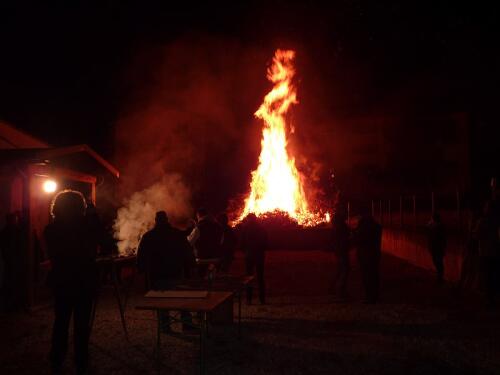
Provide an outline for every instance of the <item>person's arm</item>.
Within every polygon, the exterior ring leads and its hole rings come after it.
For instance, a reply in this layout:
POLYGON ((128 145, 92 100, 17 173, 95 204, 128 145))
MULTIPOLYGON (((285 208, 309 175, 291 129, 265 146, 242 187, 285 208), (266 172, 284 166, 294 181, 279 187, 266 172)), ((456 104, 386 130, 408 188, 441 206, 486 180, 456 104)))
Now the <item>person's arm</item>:
POLYGON ((192 247, 195 247, 195 245, 200 236, 199 228, 196 225, 191 232, 187 237, 188 242, 189 242, 192 247))
POLYGON ((200 232, 198 226, 194 227, 190 234, 189 234, 187 238, 188 242, 191 246, 194 252, 194 255, 197 256, 196 246, 195 246, 200 236, 200 232))
POLYGON ((196 261, 192 246, 190 244, 184 237, 183 239, 184 257, 185 255, 184 261, 186 268, 191 268, 195 266, 196 265, 196 261))
POLYGON ((147 237, 143 236, 139 244, 137 252, 137 263, 138 271, 141 272, 145 272, 146 268, 146 245, 147 237))

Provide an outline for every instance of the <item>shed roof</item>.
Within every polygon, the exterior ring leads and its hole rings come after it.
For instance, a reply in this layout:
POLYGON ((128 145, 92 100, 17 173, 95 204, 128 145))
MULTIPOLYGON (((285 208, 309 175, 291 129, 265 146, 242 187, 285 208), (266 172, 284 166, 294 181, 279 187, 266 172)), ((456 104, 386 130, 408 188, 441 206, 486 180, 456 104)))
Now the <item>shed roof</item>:
POLYGON ((52 148, 35 148, 13 149, 0 149, 0 159, 5 162, 19 161, 48 162, 55 164, 59 164, 66 167, 73 168, 77 165, 82 165, 82 158, 79 156, 86 156, 95 162, 118 179, 119 177, 119 170, 106 160, 86 144, 72 146, 52 148))
POLYGON ((0 121, 0 149, 8 149, 31 148, 46 148, 50 147, 48 144, 37 138, 23 131, 22 131, 3 121, 0 121))

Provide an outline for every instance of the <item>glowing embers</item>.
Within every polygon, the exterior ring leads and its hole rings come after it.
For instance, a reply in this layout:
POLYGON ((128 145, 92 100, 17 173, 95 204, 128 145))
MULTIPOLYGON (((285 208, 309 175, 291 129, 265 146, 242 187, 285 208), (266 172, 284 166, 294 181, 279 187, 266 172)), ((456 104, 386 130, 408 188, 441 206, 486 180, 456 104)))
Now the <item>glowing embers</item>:
POLYGON ((239 222, 251 212, 259 216, 270 213, 281 213, 296 221, 301 225, 309 226, 316 225, 326 220, 325 216, 310 212, 303 187, 302 177, 296 167, 294 158, 289 155, 287 148, 287 129, 285 116, 290 106, 297 103, 296 90, 292 83, 292 79, 295 74, 293 63, 295 52, 291 50, 277 50, 273 59, 273 63, 267 73, 267 77, 274 85, 272 90, 265 96, 262 104, 255 113, 256 117, 263 120, 264 124, 261 143, 261 149, 258 168, 252 172, 251 191, 245 201, 245 206, 238 220, 239 222))

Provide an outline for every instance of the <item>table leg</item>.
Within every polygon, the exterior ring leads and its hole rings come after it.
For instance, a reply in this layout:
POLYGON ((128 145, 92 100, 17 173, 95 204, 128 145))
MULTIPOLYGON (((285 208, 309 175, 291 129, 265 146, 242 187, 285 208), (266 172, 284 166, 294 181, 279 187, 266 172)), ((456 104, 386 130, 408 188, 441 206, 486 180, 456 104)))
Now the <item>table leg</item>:
POLYGON ((242 293, 240 290, 238 293, 238 339, 242 338, 241 337, 241 305, 242 307, 241 298, 242 293))
POLYGON ((90 337, 93 327, 95 319, 96 314, 96 310, 99 296, 99 292, 98 292, 95 297, 92 304, 91 315, 90 321, 89 324, 89 337, 90 337))
POLYGON ((122 325, 125 335, 127 341, 129 341, 128 333, 124 314, 124 309, 122 303, 120 294, 118 281, 116 269, 116 267, 113 263, 112 268, 112 275, 115 293, 118 304, 120 315, 122 325))
POLYGON ((123 309, 126 310, 126 308, 131 290, 135 282, 136 275, 135 271, 132 276, 130 278, 129 284, 126 289, 123 303, 123 309))
POLYGON ((207 317, 207 313, 203 312, 201 317, 200 332, 200 374, 204 375, 206 371, 206 367, 205 369, 206 363, 206 337, 207 317))
POLYGON ((156 347, 157 367, 158 374, 160 373, 161 367, 161 355, 160 351, 161 347, 161 327, 160 310, 157 310, 157 334, 156 347))

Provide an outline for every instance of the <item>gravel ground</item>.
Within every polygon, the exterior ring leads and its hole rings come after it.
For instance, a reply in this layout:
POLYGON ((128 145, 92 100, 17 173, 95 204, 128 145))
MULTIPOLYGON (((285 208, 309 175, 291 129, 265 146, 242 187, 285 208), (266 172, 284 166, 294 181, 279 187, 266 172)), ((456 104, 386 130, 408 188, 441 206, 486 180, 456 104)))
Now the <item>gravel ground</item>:
MULTIPOLYGON (((471 294, 461 295, 450 285, 436 285, 431 274, 386 255, 382 261, 382 298, 378 305, 363 305, 358 271, 355 266, 350 275, 350 303, 335 303, 327 292, 334 264, 330 254, 324 252, 270 251, 267 258, 266 278, 269 292, 268 305, 243 306, 243 333, 241 341, 236 339, 234 327, 212 327, 210 331, 208 373, 227 374, 431 374, 500 374, 499 312, 482 309, 480 297, 471 294)), ((155 323, 153 313, 134 309, 134 302, 141 293, 141 280, 137 277, 126 312, 130 339, 128 343, 122 331, 118 312, 111 288, 103 290, 91 339, 91 374, 141 374, 156 373, 154 358, 155 323)), ((49 347, 52 311, 44 309, 30 314, 0 315, 1 345, 0 374, 48 374, 47 354, 49 347)), ((196 335, 162 336, 162 374, 192 374, 198 371, 198 340, 196 335)), ((242 260, 240 256, 233 266, 232 273, 242 272, 242 260)), ((71 361, 67 361, 66 373, 73 374, 71 361)))

